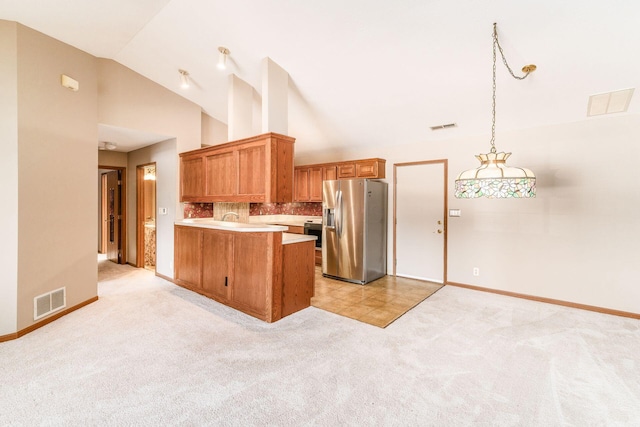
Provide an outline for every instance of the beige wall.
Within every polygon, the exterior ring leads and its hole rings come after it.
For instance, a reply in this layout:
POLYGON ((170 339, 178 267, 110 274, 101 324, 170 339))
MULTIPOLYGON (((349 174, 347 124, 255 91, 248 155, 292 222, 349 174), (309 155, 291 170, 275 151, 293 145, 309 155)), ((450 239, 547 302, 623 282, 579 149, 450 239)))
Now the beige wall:
POLYGON ((157 190, 158 195, 157 206, 168 208, 168 214, 157 218, 157 272, 170 277, 173 277, 173 226, 168 233, 167 223, 174 223, 176 218, 182 218, 182 208, 177 197, 179 186, 179 160, 178 153, 200 148, 202 135, 202 112, 201 107, 114 61, 106 59, 98 59, 99 78, 98 121, 102 124, 165 135, 171 135, 176 138, 128 153, 127 168, 127 261, 135 264, 136 252, 136 209, 135 196, 136 192, 135 171, 137 165, 154 161, 158 163, 157 190))
POLYGON ((100 58, 98 62, 99 80, 98 123, 176 137, 178 152, 193 150, 201 147, 201 107, 150 80, 122 65, 112 60, 100 58))
MULTIPOLYGON (((480 165, 473 155, 488 152, 488 136, 438 142, 403 144, 399 141, 394 147, 361 149, 343 152, 340 159, 331 158, 332 153, 315 153, 299 160, 298 164, 368 157, 387 158, 387 180, 390 184, 389 213, 391 219, 393 204, 393 163, 449 158, 449 208, 462 210, 461 218, 449 218, 448 239, 448 281, 631 312, 639 314, 640 288, 637 284, 640 276, 640 221, 636 212, 640 207, 640 192, 635 186, 632 175, 640 155, 640 115, 619 115, 554 126, 498 134, 496 140, 498 150, 514 152, 508 164, 530 168, 537 176, 538 195, 534 200, 456 199, 453 193, 455 177, 462 171, 480 165), (480 269, 480 277, 474 277, 471 272, 475 266, 480 269)), ((390 224, 389 266, 392 266, 392 228, 390 224)))
MULTIPOLYGON (((128 237, 127 256, 130 263, 135 264, 137 251, 136 244, 136 196, 137 192, 136 179, 136 166, 156 162, 156 272, 165 276, 173 278, 173 225, 177 216, 176 207, 178 203, 178 192, 174 184, 178 171, 176 160, 177 156, 176 140, 172 139, 137 150, 128 153, 127 181, 128 185, 127 203, 128 207, 127 229, 128 237), (157 215, 158 208, 167 208, 167 215, 157 215)), ((182 212, 179 213, 181 219, 182 212)))
POLYGON ((0 269, 2 276, 0 280, 0 336, 16 332, 17 326, 18 252, 18 232, 17 228, 18 220, 18 129, 17 52, 17 23, 0 20, 0 147, 2 154, 0 158, 0 194, 2 194, 2 208, 0 212, 0 240, 4 248, 3 254, 0 258, 0 269))
POLYGON ((26 27, 18 25, 17 49, 18 59, 18 207, 19 211, 18 232, 18 298, 17 329, 21 330, 33 324, 33 297, 61 287, 66 287, 67 306, 71 307, 97 296, 97 285, 95 216, 97 209, 95 182, 97 159, 97 63, 94 57, 26 27), (60 85, 60 74, 66 74, 79 81, 81 90, 73 92, 60 85))
POLYGON ((123 152, 112 151, 104 150, 98 150, 98 165, 102 166, 119 167, 127 167, 127 163, 128 159, 127 153, 123 152))

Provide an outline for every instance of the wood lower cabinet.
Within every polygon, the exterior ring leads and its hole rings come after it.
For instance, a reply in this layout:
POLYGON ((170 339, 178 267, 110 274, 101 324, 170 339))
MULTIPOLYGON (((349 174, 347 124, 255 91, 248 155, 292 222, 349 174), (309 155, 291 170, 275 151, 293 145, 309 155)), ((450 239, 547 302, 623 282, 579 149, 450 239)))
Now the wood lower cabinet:
POLYGON ((283 270, 282 315, 283 317, 303 309, 310 305, 310 300, 314 293, 315 268, 314 263, 315 243, 311 241, 294 244, 283 245, 283 270))
POLYGON ((202 229, 191 227, 181 227, 175 230, 174 243, 175 252, 174 257, 175 269, 174 276, 177 283, 198 289, 202 289, 202 266, 203 254, 202 247, 204 234, 202 229))
POLYGON ((290 137, 273 133, 268 133, 250 138, 191 151, 180 154, 180 201, 185 202, 247 202, 278 203, 291 202, 293 198, 293 183, 294 171, 293 160, 295 139, 290 137))
POLYGON ((231 298, 231 281, 233 277, 233 261, 234 240, 232 233, 215 233, 207 232, 203 231, 202 258, 202 290, 222 302, 228 302, 231 298))
POLYGON ((239 232, 175 225, 175 283, 264 321, 271 322, 309 306, 313 290, 315 275, 313 264, 314 241, 310 241, 286 245, 282 245, 282 232, 239 232), (292 298, 292 292, 296 297, 292 298))

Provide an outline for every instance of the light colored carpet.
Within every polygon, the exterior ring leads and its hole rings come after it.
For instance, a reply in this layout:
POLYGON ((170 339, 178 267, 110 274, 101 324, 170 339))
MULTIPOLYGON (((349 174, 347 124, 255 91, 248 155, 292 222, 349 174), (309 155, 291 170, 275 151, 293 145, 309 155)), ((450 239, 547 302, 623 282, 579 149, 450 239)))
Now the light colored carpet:
POLYGON ((386 328, 382 329, 311 307, 270 325, 162 280, 147 270, 118 265, 119 274, 109 274, 99 285, 100 300, 19 339, 0 344, 0 425, 150 425, 294 426, 383 425, 579 426, 638 425, 640 418, 640 321, 561 307, 446 286, 386 328))

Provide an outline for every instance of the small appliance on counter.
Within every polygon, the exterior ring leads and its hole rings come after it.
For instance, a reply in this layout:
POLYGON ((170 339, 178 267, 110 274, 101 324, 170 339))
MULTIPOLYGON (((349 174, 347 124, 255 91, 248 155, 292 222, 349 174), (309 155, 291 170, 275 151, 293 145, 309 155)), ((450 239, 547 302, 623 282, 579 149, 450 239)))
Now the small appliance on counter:
POLYGON ((386 275, 387 223, 387 211, 388 187, 386 182, 368 179, 323 181, 322 254, 322 272, 324 276, 361 284, 368 283, 386 275))

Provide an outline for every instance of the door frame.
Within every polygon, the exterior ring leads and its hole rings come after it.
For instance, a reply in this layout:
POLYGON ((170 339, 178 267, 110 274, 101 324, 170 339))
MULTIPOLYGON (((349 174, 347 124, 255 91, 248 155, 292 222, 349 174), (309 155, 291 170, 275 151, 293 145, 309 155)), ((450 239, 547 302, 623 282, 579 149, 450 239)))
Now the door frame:
POLYGON ((397 228, 397 168, 401 167, 427 165, 439 164, 443 165, 444 182, 443 201, 443 225, 444 229, 443 244, 443 284, 447 284, 447 265, 448 243, 448 159, 438 159, 436 160, 431 160, 400 163, 394 163, 393 168, 393 275, 396 276, 397 244, 396 240, 397 228))
POLYGON ((127 244, 128 240, 127 225, 127 202, 126 179, 126 167, 111 166, 105 165, 98 165, 98 170, 105 169, 115 171, 120 171, 121 178, 120 201, 122 215, 121 222, 121 252, 122 256, 121 261, 122 264, 127 264, 127 244))
MULTIPOLYGON (((144 168, 147 166, 156 166, 156 162, 150 162, 148 163, 136 165, 136 258, 135 267, 140 268, 144 268, 144 255, 145 251, 144 228, 144 168)), ((157 203, 157 183, 156 185, 156 205, 157 203)), ((156 221, 156 237, 157 235, 157 219, 156 221)), ((156 255, 157 253, 157 237, 156 239, 156 255)), ((157 167, 156 169, 156 180, 157 178, 157 167)))

